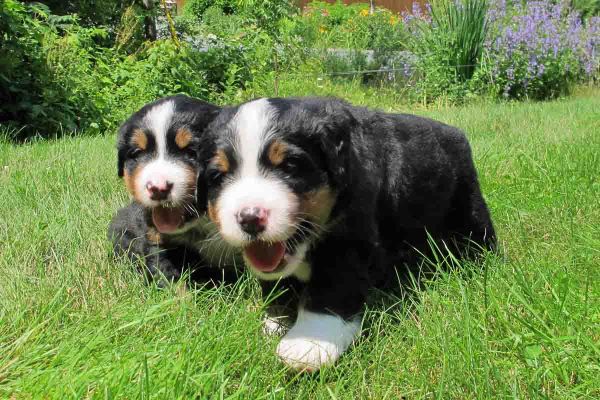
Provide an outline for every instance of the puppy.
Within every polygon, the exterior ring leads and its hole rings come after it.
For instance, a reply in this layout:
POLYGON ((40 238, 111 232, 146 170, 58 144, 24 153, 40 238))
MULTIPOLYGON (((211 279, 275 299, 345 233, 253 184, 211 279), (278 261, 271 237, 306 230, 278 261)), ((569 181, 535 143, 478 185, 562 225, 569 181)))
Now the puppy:
POLYGON ((401 272, 416 265, 423 255, 431 254, 431 241, 440 249, 464 256, 474 255, 473 249, 493 249, 496 239, 489 213, 481 193, 468 142, 461 130, 429 119, 403 114, 388 114, 357 107, 333 98, 258 99, 223 110, 209 129, 211 147, 206 147, 205 191, 199 190, 200 202, 207 201, 209 216, 226 242, 242 251, 245 264, 262 282, 264 293, 269 295, 276 282, 289 290, 272 304, 266 329, 279 329, 274 320, 295 314, 289 308, 297 308, 297 318, 277 347, 278 356, 293 369, 313 371, 334 363, 359 334, 361 317, 368 289, 396 279, 396 268, 401 272))
POLYGON ((130 205, 119 210, 109 226, 109 237, 117 254, 125 254, 133 259, 141 259, 152 276, 161 278, 159 282, 169 281, 178 278, 184 268, 199 268, 208 262, 201 251, 212 247, 206 245, 211 223, 205 216, 205 205, 198 206, 196 202, 196 189, 200 166, 198 155, 200 148, 205 145, 205 128, 218 114, 220 107, 182 95, 163 98, 147 105, 134 114, 121 126, 118 136, 118 175, 124 178, 125 184, 134 201, 130 205))

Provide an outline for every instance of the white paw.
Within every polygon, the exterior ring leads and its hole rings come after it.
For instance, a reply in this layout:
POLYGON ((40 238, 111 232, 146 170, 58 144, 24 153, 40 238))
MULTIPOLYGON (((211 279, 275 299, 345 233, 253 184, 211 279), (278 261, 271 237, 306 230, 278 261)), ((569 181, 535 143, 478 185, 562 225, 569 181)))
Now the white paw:
POLYGON ((285 333, 286 329, 286 326, 281 319, 267 316, 263 317, 263 334, 267 336, 279 336, 285 333))
POLYGON ((316 313, 300 310, 297 322, 282 339, 277 347, 277 355, 292 369, 313 372, 324 366, 333 365, 353 341, 360 331, 360 323, 356 321, 346 322, 341 318, 333 315, 316 313))
POLYGON ((288 338, 284 337, 280 342, 277 348, 277 354, 287 366, 296 370, 301 370, 310 372, 315 371, 323 366, 335 364, 341 353, 335 344, 323 341, 300 338, 288 338))

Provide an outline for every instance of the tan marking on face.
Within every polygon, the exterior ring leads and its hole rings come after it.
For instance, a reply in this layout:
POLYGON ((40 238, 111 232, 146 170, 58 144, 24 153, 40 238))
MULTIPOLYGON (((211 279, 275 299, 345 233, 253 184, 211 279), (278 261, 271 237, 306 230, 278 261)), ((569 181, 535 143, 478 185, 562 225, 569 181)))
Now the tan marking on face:
POLYGON ((287 145, 282 140, 276 140, 270 145, 268 153, 268 157, 270 161, 273 166, 278 166, 284 161, 287 149, 287 145))
POLYGON ((187 147, 190 143, 192 139, 192 134, 189 129, 185 128, 180 128, 177 132, 175 138, 175 142, 177 146, 181 149, 183 149, 187 147))
POLYGON ((309 216, 312 221, 318 224, 322 225, 326 223, 335 204, 337 196, 336 195, 329 186, 323 186, 301 196, 300 200, 299 209, 302 217, 309 216))
POLYGON ((135 129, 132 135, 131 142, 132 144, 142 150, 146 150, 147 148, 148 142, 148 138, 145 132, 142 130, 138 128, 139 129, 135 129))
POLYGON ((147 239, 151 242, 155 244, 160 244, 161 242, 161 234, 154 228, 149 228, 149 229, 146 234, 147 239))
POLYGON ((136 201, 141 202, 141 194, 136 191, 136 182, 139 178, 139 175, 143 167, 138 165, 133 170, 131 174, 127 169, 124 172, 124 179, 126 187, 129 192, 136 201))
POLYGON ((221 226, 219 217, 218 208, 218 207, 214 205, 211 201, 208 202, 207 211, 210 220, 219 228, 221 226))
POLYGON ((227 156, 223 150, 218 150, 213 158, 213 162, 216 166, 219 171, 223 173, 225 173, 229 172, 230 167, 230 163, 227 156))

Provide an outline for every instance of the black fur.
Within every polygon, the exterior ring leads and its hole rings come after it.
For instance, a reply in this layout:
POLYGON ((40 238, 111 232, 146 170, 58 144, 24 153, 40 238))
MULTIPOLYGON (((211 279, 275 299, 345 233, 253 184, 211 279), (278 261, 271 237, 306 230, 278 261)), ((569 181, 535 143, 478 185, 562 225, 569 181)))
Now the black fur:
MULTIPOLYGON (((299 294, 300 298, 290 302, 290 296, 283 296, 273 307, 295 305, 299 299, 306 309, 322 313, 332 313, 348 319, 361 313, 368 289, 397 280, 396 276, 416 267, 431 251, 428 234, 443 252, 448 250, 461 257, 473 257, 482 249, 494 249, 496 237, 488 209, 481 193, 469 144, 464 134, 458 129, 430 119, 406 114, 390 114, 353 106, 335 98, 268 99, 277 114, 269 128, 277 139, 281 139, 290 145, 292 158, 277 166, 263 164, 263 173, 280 177, 296 195, 300 196, 326 184, 338 194, 325 231, 311 247, 305 259, 312 265, 312 276, 308 282, 300 282, 292 276, 276 284, 290 288, 289 294, 299 294)), ((227 146, 228 125, 237 108, 225 110, 210 127, 216 147, 206 147, 207 177, 207 193, 201 193, 202 197, 215 201, 221 192, 223 177, 213 171, 208 161, 218 147, 230 152, 233 164, 236 157, 227 146)), ((270 293, 276 283, 266 281, 262 283, 264 294, 270 293)))
POLYGON ((232 267, 222 268, 216 268, 205 259, 193 244, 205 237, 204 233, 193 229, 178 235, 162 235, 162 242, 158 244, 149 240, 146 235, 153 228, 147 210, 138 203, 134 202, 120 209, 111 221, 108 231, 108 238, 112 242, 115 255, 128 257, 132 262, 139 263, 140 269, 162 286, 166 283, 179 279, 184 272, 189 274, 189 278, 194 282, 224 282, 231 283, 237 279, 237 272, 232 267))
MULTIPOLYGON (((160 283, 177 279, 181 276, 182 271, 188 270, 194 280, 220 280, 224 277, 229 280, 233 271, 207 268, 209 263, 200 253, 207 235, 204 200, 187 206, 185 216, 185 225, 181 231, 171 234, 158 234, 154 229, 149 209, 134 201, 126 207, 120 209, 111 221, 108 231, 108 238, 112 242, 115 254, 126 256, 133 260, 140 261, 147 272, 160 283), (160 242, 149 240, 149 234, 160 238, 160 242)), ((182 95, 176 95, 163 98, 148 104, 132 115, 120 128, 118 136, 118 176, 123 177, 125 171, 133 171, 138 164, 151 161, 156 155, 155 141, 151 133, 153 127, 148 127, 144 120, 154 107, 171 100, 175 107, 167 132, 167 141, 169 157, 185 164, 200 174, 198 153, 206 143, 205 129, 221 109, 209 103, 182 95), (148 149, 140 154, 131 143, 131 137, 136 129, 148 130, 148 149), (173 143, 176 130, 182 127, 187 128, 193 135, 190 145, 183 150, 176 148, 173 143)))

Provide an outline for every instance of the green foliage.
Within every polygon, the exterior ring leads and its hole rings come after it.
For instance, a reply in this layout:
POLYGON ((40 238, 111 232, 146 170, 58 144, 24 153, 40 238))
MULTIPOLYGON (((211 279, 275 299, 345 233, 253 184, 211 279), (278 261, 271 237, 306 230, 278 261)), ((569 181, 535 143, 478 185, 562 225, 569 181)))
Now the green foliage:
POLYGON ((24 126, 23 134, 38 132, 56 132, 63 129, 72 130, 82 127, 86 116, 95 114, 94 105, 87 94, 85 81, 90 80, 90 71, 93 66, 91 50, 95 40, 106 36, 106 31, 94 28, 81 28, 76 18, 71 16, 58 17, 50 14, 48 8, 37 3, 29 5, 11 0, 5 0, 0 11, 4 34, 4 39, 0 44, 0 93, 3 100, 0 104, 0 120, 10 124, 24 126))
POLYGON ((403 43, 406 38, 406 32, 398 16, 388 10, 378 7, 373 14, 369 14, 369 6, 363 3, 359 3, 347 5, 339 1, 333 4, 319 1, 309 3, 304 13, 295 20, 295 34, 301 37, 306 45, 321 48, 369 49, 382 52, 389 51, 396 51, 404 49, 403 43))
POLYGON ((95 94, 96 104, 103 112, 96 116, 104 129, 113 128, 123 121, 134 111, 143 105, 160 97, 177 93, 183 93, 200 98, 208 98, 211 87, 206 82, 204 70, 205 70, 203 55, 184 43, 178 48, 169 40, 160 40, 147 45, 134 55, 122 57, 107 51, 105 56, 100 58, 95 71, 94 79, 100 82, 90 90, 95 94))
POLYGON ((201 20, 203 17, 205 12, 210 8, 214 8, 218 9, 227 15, 234 14, 238 11, 238 0, 187 0, 185 3, 182 14, 183 16, 201 20))
MULTIPOLYGON (((9 130, 16 139, 33 135, 52 136, 67 131, 99 132, 113 129, 138 107, 159 97, 176 93, 183 93, 200 98, 216 100, 235 96, 235 92, 267 67, 267 50, 272 49, 272 41, 267 34, 240 35, 221 40, 213 35, 216 41, 202 51, 195 48, 193 43, 183 42, 178 49, 169 39, 142 44, 135 33, 142 25, 139 17, 130 7, 124 14, 115 47, 100 46, 108 34, 106 30, 99 28, 82 28, 76 16, 55 16, 46 7, 9 0, 1 6, 0 21, 6 33, 0 48, 0 93, 5 100, 0 105, 0 122, 19 129, 9 130)), ((210 26, 223 28, 221 19, 215 16, 210 26)))
POLYGON ((417 56, 419 61, 418 66, 424 78, 419 81, 419 87, 425 97, 434 98, 444 94, 452 98, 459 98, 465 95, 466 89, 466 83, 473 75, 480 61, 488 28, 486 21, 487 1, 473 0, 456 1, 452 0, 435 0, 431 3, 431 21, 422 19, 414 21, 418 26, 418 34, 410 36, 409 45, 411 49, 417 56))
POLYGON ((285 17, 291 16, 295 10, 293 1, 287 0, 239 0, 240 8, 240 12, 261 29, 277 39, 278 39, 279 27, 281 20, 285 17))
POLYGON ((574 9, 581 13, 582 17, 585 18, 593 16, 600 16, 600 0, 571 0, 571 4, 574 9))
POLYGON ((250 26, 254 25, 272 36, 277 36, 279 26, 279 21, 283 18, 292 14, 294 10, 294 2, 289 0, 219 0, 215 1, 201 0, 188 0, 185 4, 183 11, 183 18, 189 20, 195 20, 201 22, 210 17, 208 14, 218 12, 242 21, 242 25, 250 26))
POLYGON ((77 14, 80 19, 80 23, 84 26, 113 26, 117 24, 121 13, 131 1, 117 0, 45 0, 44 4, 48 7, 52 14, 59 15, 66 15, 77 14))
POLYGON ((483 59, 471 85, 479 91, 490 93, 495 96, 517 99, 527 98, 540 100, 552 98, 567 94, 575 83, 585 81, 593 81, 598 72, 599 62, 597 51, 600 40, 600 18, 594 17, 582 21, 579 13, 562 3, 538 2, 516 4, 490 10, 490 31, 483 59))
MULTIPOLYGON (((345 73, 349 71, 361 71, 397 67, 400 52, 406 49, 405 43, 409 34, 400 16, 384 8, 376 8, 372 14, 367 3, 356 3, 347 5, 340 1, 329 3, 321 1, 313 1, 308 4, 302 15, 292 19, 288 25, 290 34, 298 39, 298 43, 312 50, 312 56, 319 59, 324 70, 328 73, 345 73)), ((365 84, 374 85, 389 79, 389 75, 367 73, 359 76, 365 84)), ((354 75, 345 75, 345 79, 354 79, 354 75)))

